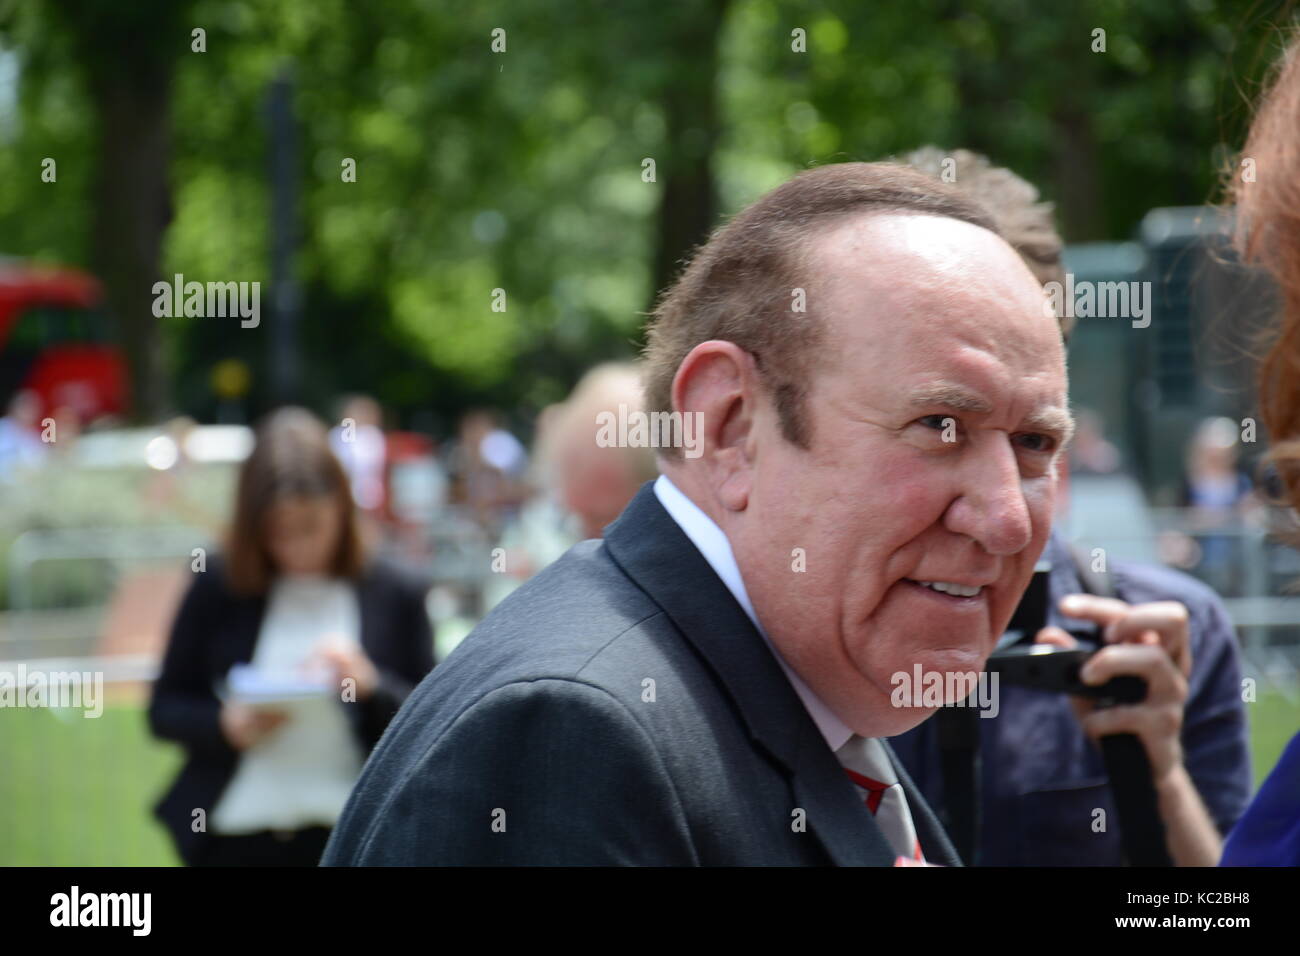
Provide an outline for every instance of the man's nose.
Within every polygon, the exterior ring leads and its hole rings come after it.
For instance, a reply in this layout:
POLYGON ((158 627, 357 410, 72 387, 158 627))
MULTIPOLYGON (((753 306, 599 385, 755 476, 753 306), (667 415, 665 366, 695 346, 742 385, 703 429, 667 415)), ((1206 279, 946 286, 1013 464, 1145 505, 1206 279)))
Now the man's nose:
POLYGON ((948 510, 945 524, 951 531, 969 536, 992 555, 1015 555, 1030 544, 1033 530, 1028 505, 1025 497, 1018 459, 1009 439, 1001 436, 987 442, 983 448, 973 452, 965 463, 961 494, 948 510))

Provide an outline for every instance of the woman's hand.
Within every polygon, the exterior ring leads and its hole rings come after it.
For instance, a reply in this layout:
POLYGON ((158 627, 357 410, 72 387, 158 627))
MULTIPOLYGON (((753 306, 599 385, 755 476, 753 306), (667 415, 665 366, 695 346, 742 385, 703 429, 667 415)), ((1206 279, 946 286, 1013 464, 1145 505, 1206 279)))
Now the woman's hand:
POLYGON ((359 645, 353 642, 331 638, 323 642, 316 652, 314 659, 328 669, 333 684, 341 690, 345 680, 351 679, 354 683, 356 700, 365 700, 371 697, 378 685, 379 677, 377 668, 359 645))
POLYGON ((228 743, 237 751, 243 751, 254 747, 268 736, 286 720, 288 715, 283 711, 274 709, 254 707, 247 704, 229 701, 222 704, 219 719, 220 728, 228 743))

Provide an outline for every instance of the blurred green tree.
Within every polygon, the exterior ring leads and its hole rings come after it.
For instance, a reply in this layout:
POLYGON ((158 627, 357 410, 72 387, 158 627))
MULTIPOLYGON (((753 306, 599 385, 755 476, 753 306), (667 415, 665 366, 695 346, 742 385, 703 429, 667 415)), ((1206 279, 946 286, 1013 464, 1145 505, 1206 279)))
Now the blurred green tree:
POLYGON ((976 148, 1036 182, 1058 205, 1067 239, 1126 238, 1149 207, 1204 202, 1246 118, 1245 102, 1280 41, 1273 28, 1282 5, 1230 0, 1093 0, 1051 9, 1027 0, 915 0, 902 6, 846 0, 711 0, 696 4, 529 0, 500 3, 195 0, 172 3, 66 0, 0 12, 0 61, 18 64, 9 112, 0 93, 0 230, 7 252, 88 264, 106 278, 130 353, 143 410, 154 415, 169 396, 183 410, 210 420, 219 409, 210 372, 221 361, 240 358, 254 370, 249 415, 266 406, 266 344, 273 308, 255 330, 217 319, 153 319, 146 302, 155 272, 204 281, 269 281, 266 87, 286 64, 292 64, 300 141, 301 244, 295 267, 304 292, 305 401, 325 411, 340 391, 370 391, 404 420, 445 431, 468 405, 494 405, 524 417, 561 396, 593 361, 635 355, 646 305, 719 219, 809 164, 891 156, 925 143, 976 148), (42 188, 36 171, 43 156, 61 156, 59 186, 42 188), (206 52, 190 49, 195 28, 206 30, 206 52), (643 177, 645 159, 655 160, 655 181, 643 177))

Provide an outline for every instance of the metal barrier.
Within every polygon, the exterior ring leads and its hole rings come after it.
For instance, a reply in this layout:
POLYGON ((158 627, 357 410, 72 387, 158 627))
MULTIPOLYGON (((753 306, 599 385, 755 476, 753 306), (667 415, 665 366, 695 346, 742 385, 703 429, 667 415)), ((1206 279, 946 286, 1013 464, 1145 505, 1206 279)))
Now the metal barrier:
POLYGON ((11 610, 27 610, 34 605, 33 570, 38 564, 62 561, 102 561, 115 568, 126 562, 134 562, 189 559, 194 548, 204 546, 210 539, 210 533, 190 526, 159 526, 155 527, 109 527, 27 531, 18 536, 10 549, 8 563, 8 605, 11 610))
POLYGON ((1288 595, 1300 580, 1300 555, 1286 540, 1295 530, 1287 518, 1275 514, 1257 523, 1236 520, 1213 523, 1186 508, 1146 509, 1141 525, 1127 530, 1110 527, 1094 534, 1084 530, 1073 538, 1086 554, 1094 547, 1103 549, 1109 560, 1155 560, 1194 576, 1219 594, 1238 632, 1243 649, 1257 654, 1272 647, 1300 661, 1300 596, 1288 595))

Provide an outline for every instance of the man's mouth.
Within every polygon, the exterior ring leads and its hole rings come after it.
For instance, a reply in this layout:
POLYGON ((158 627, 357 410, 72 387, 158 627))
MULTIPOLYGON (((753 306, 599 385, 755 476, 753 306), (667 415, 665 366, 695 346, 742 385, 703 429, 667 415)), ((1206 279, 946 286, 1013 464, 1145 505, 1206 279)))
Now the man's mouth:
POLYGON ((985 588, 979 585, 966 585, 955 582, 939 581, 921 581, 910 579, 904 579, 905 583, 936 593, 959 599, 969 599, 981 597, 985 588))
POLYGON ((963 597, 972 597, 978 595, 982 589, 980 586, 968 586, 953 582, 935 581, 918 581, 917 583, 940 592, 963 597))

